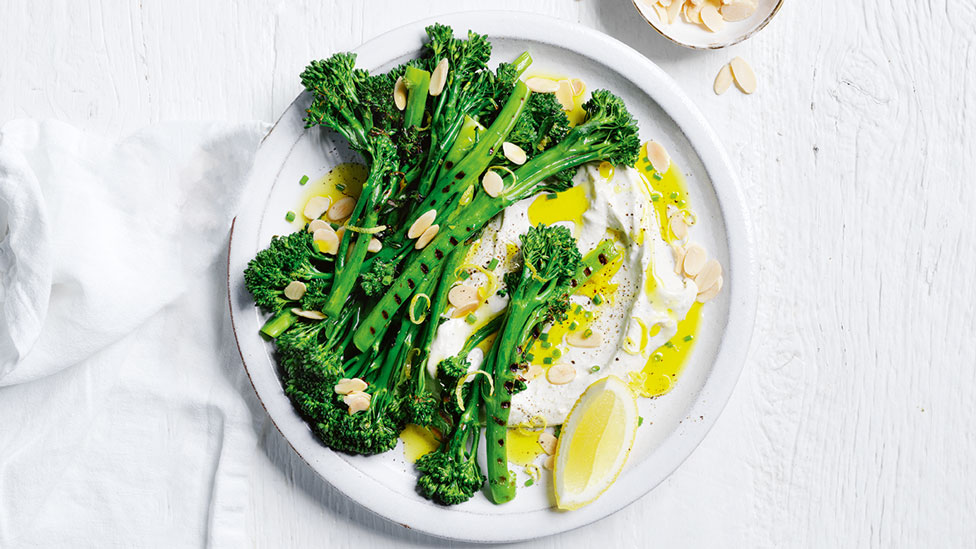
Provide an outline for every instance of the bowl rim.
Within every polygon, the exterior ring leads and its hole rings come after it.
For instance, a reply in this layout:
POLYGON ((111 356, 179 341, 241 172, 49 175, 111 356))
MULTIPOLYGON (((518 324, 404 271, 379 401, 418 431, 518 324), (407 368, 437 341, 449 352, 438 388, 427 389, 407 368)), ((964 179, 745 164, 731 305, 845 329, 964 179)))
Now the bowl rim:
POLYGON ((778 0, 772 11, 768 14, 766 18, 755 27, 744 33, 735 37, 729 41, 719 44, 713 44, 705 46, 696 45, 683 42, 675 38, 657 26, 657 24, 649 19, 640 8, 641 7, 637 4, 643 0, 631 0, 635 9, 643 20, 660 35, 675 44, 687 48, 700 51, 706 51, 723 49, 740 43, 750 38, 765 28, 769 23, 777 14, 786 0, 778 0))

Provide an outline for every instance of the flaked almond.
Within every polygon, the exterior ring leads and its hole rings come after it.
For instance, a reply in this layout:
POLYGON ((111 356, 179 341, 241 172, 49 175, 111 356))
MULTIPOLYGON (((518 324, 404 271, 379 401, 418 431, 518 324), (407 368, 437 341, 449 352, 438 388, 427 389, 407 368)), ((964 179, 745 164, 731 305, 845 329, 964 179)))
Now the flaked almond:
MULTIPOLYGON (((663 7, 668 7, 672 4, 672 0, 658 0, 657 4, 659 4, 663 7)), ((682 1, 680 0, 673 0, 676 1, 682 1)))
POLYGON ((371 253, 376 253, 380 251, 383 246, 381 241, 378 238, 372 237, 367 247, 367 251, 371 253))
POLYGON ((664 146, 655 141, 650 141, 647 146, 647 151, 648 159, 655 171, 663 175, 669 170, 671 161, 669 154, 664 146))
POLYGON ((334 254, 338 251, 339 239, 337 233, 329 225, 329 227, 316 230, 313 234, 313 241, 318 250, 322 253, 330 254, 334 254))
POLYGON ((723 0, 723 5, 720 11, 725 20, 731 22, 741 21, 749 18, 756 12, 758 5, 757 0, 723 0))
POLYGON ((396 108, 401 111, 405 109, 407 102, 407 95, 408 91, 403 77, 402 76, 397 79, 395 85, 393 95, 396 108))
POLYGON ((674 270, 675 274, 679 274, 682 272, 684 257, 686 253, 686 248, 676 243, 672 243, 671 245, 674 256, 674 260, 675 264, 674 270))
POLYGON ((574 96, 580 96, 584 91, 585 86, 583 81, 579 78, 575 78, 571 80, 571 82, 574 96))
POLYGON ((683 241, 688 237, 688 225, 680 214, 671 217, 669 221, 670 230, 676 238, 683 241))
POLYGON ((322 229, 327 227, 331 228, 331 225, 327 222, 323 220, 319 219, 313 219, 309 224, 308 229, 307 229, 309 233, 313 233, 317 230, 322 229))
POLYGON ((283 292, 286 298, 290 300, 298 300, 303 297, 307 289, 306 284, 300 281, 292 280, 285 288, 283 292))
POLYGON ((310 220, 314 220, 319 218, 331 207, 331 199, 326 196, 314 196, 309 199, 304 208, 303 215, 310 220))
POLYGON ((709 2, 702 7, 700 14, 700 18, 707 29, 713 32, 718 32, 724 27, 725 21, 719 11, 719 6, 713 2, 709 2))
POLYGON ((371 397, 368 393, 362 392, 356 392, 345 395, 343 398, 343 402, 347 405, 350 415, 355 414, 355 413, 368 410, 370 405, 371 397))
POLYGON ((526 371, 522 374, 525 379, 530 381, 538 378, 544 374, 544 369, 539 365, 534 363, 530 363, 526 371))
POLYGON ((501 193, 504 187, 503 179, 496 170, 489 169, 482 178, 482 185, 486 193, 493 198, 498 197, 501 193))
POLYGON ((544 431, 538 436, 538 444, 546 454, 553 455, 555 452, 558 440, 556 437, 549 433, 544 431))
POLYGON ((668 23, 667 8, 663 6, 658 4, 653 4, 652 9, 658 19, 662 23, 668 23))
POLYGON ((346 232, 346 227, 343 225, 336 229, 335 230, 337 238, 341 244, 343 237, 346 232))
POLYGON ((696 4, 690 1, 684 5, 683 14, 687 23, 697 24, 702 25, 701 12, 703 8, 703 3, 696 4))
POLYGON ((543 463, 543 467, 548 470, 553 470, 554 466, 554 464, 555 456, 550 455, 545 459, 543 463))
POLYGON ((429 88, 428 92, 430 96, 437 96, 441 94, 445 86, 449 68, 449 61, 446 57, 440 60, 431 74, 429 88))
POLYGON ((527 158, 525 151, 515 144, 508 142, 504 142, 502 146, 504 156, 516 165, 521 165, 525 163, 527 158))
POLYGON ((602 335, 598 332, 590 330, 579 332, 579 331, 569 333, 566 337, 566 342, 572 346, 582 348, 592 348, 599 347, 603 342, 602 335))
POLYGON ((572 110, 574 106, 574 96, 572 83, 568 80, 562 80, 558 82, 558 88, 555 93, 555 97, 565 111, 572 110))
POLYGON ((680 12, 684 2, 680 0, 674 0, 667 8, 667 16, 669 24, 673 24, 676 20, 679 13, 680 12))
POLYGON ((694 279, 699 291, 702 292, 709 290, 722 276, 722 270, 721 265, 716 259, 710 259, 703 267, 694 279))
POLYGON ((291 312, 297 316, 308 319, 315 320, 322 320, 326 318, 324 314, 319 311, 315 311, 305 310, 298 308, 292 308, 291 312))
POLYGON ((721 68, 716 77, 713 87, 714 92, 718 95, 724 94, 731 86, 733 82, 733 77, 730 66, 727 64, 721 68))
POLYGON ((550 367, 547 372, 547 378, 550 383, 554 385, 559 385, 566 384, 574 380, 577 374, 575 369, 571 364, 561 363, 550 367))
POLYGON ((411 239, 417 238, 423 234, 433 223, 436 218, 437 212, 434 208, 426 212, 419 217, 415 221, 408 230, 407 236, 411 239))
POLYGON ((683 262, 683 270, 686 275, 690 277, 695 277, 702 269, 705 265, 707 260, 707 252, 702 246, 693 243, 687 247, 686 253, 683 262))
POLYGON ((450 304, 456 307, 461 307, 473 302, 477 303, 479 301, 476 288, 466 284, 458 284, 450 289, 448 295, 448 300, 450 304))
POLYGON ((338 381, 334 387, 334 392, 338 394, 347 395, 351 393, 362 392, 367 388, 368 384, 363 380, 359 378, 343 378, 338 381))
POLYGON ((539 93, 555 93, 558 89, 558 83, 555 81, 548 78, 540 77, 533 77, 526 79, 525 84, 532 92, 539 93))
POLYGON ((743 59, 737 56, 730 63, 730 67, 735 81, 740 90, 747 94, 755 93, 757 87, 757 82, 755 74, 750 65, 743 59))
POLYGON ((720 276, 714 284, 709 288, 702 292, 699 292, 696 298, 697 302, 704 303, 712 299, 718 295, 722 288, 723 284, 723 277, 720 276))
POLYGON ((333 221, 340 221, 350 216, 356 204, 356 199, 347 195, 335 202, 328 210, 328 218, 333 221))
POLYGON ((476 310, 479 306, 481 302, 475 301, 469 302, 455 309, 452 315, 453 318, 462 318, 466 316, 476 310))
POLYGON ((415 243, 415 249, 422 249, 428 245, 433 239, 437 234, 439 230, 439 225, 434 224, 427 228, 417 239, 415 243))

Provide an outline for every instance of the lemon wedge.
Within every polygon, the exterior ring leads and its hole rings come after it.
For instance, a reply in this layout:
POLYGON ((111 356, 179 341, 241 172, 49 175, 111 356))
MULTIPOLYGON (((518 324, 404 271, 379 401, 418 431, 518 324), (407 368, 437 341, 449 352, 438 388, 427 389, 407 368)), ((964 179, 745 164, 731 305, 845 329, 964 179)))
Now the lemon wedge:
POLYGON ((618 377, 609 376, 591 384, 575 403, 561 431, 554 459, 554 481, 556 504, 559 509, 574 510, 593 502, 615 481, 627 460, 634 441, 639 420, 636 397, 626 383, 618 377))

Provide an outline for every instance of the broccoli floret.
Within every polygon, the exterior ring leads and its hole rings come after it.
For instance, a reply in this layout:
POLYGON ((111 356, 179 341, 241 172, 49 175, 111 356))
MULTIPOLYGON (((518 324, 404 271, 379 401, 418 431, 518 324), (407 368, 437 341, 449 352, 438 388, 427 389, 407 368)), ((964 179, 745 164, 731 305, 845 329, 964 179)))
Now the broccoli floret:
POLYGON ((361 275, 360 283, 364 293, 368 296, 376 295, 386 289, 394 281, 395 275, 396 263, 378 260, 372 263, 370 270, 361 275))
POLYGON ((560 103, 556 99, 554 94, 546 94, 538 93, 530 96, 523 113, 510 134, 508 140, 522 148, 530 158, 536 154, 548 148, 562 140, 570 130, 570 122, 560 103))
POLYGON ((470 364, 466 357, 466 352, 464 357, 458 356, 453 356, 442 360, 438 365, 438 372, 447 378, 455 380, 455 381, 465 375, 470 367, 470 364))
POLYGON ((333 398, 339 403, 332 407, 328 418, 315 426, 315 432, 331 449, 354 454, 371 455, 387 451, 396 446, 400 432, 404 424, 398 400, 393 397, 384 389, 371 394, 371 401, 368 410, 350 414, 338 395, 333 398))
POLYGON ((266 312, 276 312, 285 307, 295 306, 283 294, 284 288, 294 280, 303 281, 307 285, 314 280, 326 285, 332 278, 331 272, 321 270, 319 266, 326 270, 333 260, 313 249, 312 235, 303 230, 284 236, 274 236, 268 248, 259 252, 249 263, 244 273, 245 285, 255 299, 255 303, 266 312))

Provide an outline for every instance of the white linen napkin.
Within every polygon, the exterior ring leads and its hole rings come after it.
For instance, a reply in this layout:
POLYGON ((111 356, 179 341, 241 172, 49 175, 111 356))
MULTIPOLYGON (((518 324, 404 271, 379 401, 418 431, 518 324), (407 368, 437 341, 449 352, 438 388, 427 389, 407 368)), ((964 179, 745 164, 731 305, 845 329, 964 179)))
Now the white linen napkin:
POLYGON ((60 123, 27 121, 7 122, 0 133, 0 547, 27 545, 82 546, 242 546, 247 464, 242 462, 255 443, 246 396, 249 392, 227 319, 225 271, 227 236, 254 153, 268 126, 257 122, 240 125, 193 123, 160 125, 112 143, 60 123))

